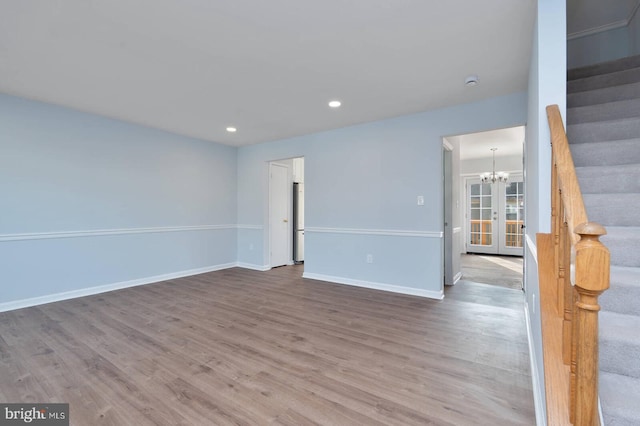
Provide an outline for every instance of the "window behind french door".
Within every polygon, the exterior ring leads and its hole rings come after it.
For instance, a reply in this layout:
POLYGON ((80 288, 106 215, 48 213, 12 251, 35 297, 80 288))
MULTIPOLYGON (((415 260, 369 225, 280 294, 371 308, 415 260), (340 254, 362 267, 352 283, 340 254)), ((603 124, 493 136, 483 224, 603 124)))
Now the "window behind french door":
POLYGON ((511 176, 508 182, 483 183, 478 179, 468 179, 466 191, 467 195, 467 252, 495 254, 514 255, 522 256, 523 252, 522 229, 524 209, 524 188, 522 176, 511 176))

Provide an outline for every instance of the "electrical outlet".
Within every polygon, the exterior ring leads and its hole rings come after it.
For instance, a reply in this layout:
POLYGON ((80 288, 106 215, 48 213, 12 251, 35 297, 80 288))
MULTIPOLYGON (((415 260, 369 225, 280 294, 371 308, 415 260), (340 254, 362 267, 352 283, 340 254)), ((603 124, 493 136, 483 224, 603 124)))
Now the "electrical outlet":
POLYGON ((424 197, 425 196, 419 195, 421 196, 417 196, 417 205, 419 206, 423 206, 425 204, 424 197))
POLYGON ((366 259, 366 263, 370 263, 369 264, 373 263, 373 258, 372 254, 367 254, 366 259))

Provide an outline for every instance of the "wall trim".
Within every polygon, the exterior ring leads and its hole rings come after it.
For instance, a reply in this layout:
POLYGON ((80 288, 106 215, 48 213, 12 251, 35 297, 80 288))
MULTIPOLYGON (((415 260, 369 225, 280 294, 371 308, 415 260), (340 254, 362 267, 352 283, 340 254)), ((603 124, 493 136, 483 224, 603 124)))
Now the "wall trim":
POLYGON ((243 224, 240 224, 236 225, 238 229, 245 229, 262 230, 264 226, 260 225, 255 225, 243 224))
POLYGON ((533 334, 531 327, 531 321, 529 313, 528 305, 525 301, 524 310, 527 332, 532 382, 532 387, 534 399, 534 407, 537 426, 547 426, 545 394, 543 393, 544 385, 538 380, 540 372, 534 349, 533 334))
POLYGON ((610 23, 597 27, 573 33, 567 34, 567 40, 571 40, 585 37, 604 32, 621 28, 628 27, 640 8, 640 1, 638 1, 635 6, 626 19, 621 20, 610 23))
POLYGON ((153 276, 109 284, 74 290, 20 300, 0 303, 0 312, 8 311, 61 301, 76 298, 93 295, 116 290, 159 282, 231 268, 236 266, 235 262, 204 267, 186 270, 153 276))
POLYGON ((457 283, 462 277, 462 272, 460 271, 454 276, 453 281, 453 285, 457 284, 457 283))
POLYGON ((315 227, 306 227, 304 232, 315 233, 349 234, 366 235, 397 236, 406 237, 443 238, 443 232, 440 231, 436 232, 425 231, 407 230, 396 230, 374 229, 363 229, 341 228, 315 227))
POLYGON ((72 238, 121 235, 154 233, 177 232, 214 230, 225 230, 236 229, 238 225, 223 224, 225 225, 212 225, 180 226, 157 227, 137 228, 106 229, 92 230, 68 231, 41 232, 37 233, 7 234, 0 234, 0 242, 13 241, 72 238))
POLYGON ((259 271, 267 271, 271 269, 272 268, 268 265, 261 265, 253 264, 242 262, 236 262, 235 266, 238 267, 246 269, 254 270, 259 271))
POLYGON ((436 291, 426 290, 388 284, 373 282, 342 277, 331 276, 327 275, 305 272, 303 274, 303 278, 324 281, 334 283, 379 290, 390 292, 423 297, 433 299, 442 300, 444 297, 444 290, 436 291))
POLYGON ((525 236, 526 245, 534 260, 536 264, 537 266, 538 264, 537 249, 537 247, 535 243, 530 237, 527 233, 525 236))

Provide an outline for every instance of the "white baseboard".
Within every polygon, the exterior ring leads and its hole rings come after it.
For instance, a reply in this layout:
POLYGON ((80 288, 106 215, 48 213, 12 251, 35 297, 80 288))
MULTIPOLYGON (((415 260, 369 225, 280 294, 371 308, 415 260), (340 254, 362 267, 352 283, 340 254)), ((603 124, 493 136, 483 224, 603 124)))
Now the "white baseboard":
POLYGON ((222 264, 170 273, 110 284, 86 288, 42 296, 3 303, 0 303, 0 312, 8 311, 60 301, 102 293, 125 288, 149 284, 168 280, 231 268, 236 266, 236 262, 232 263, 222 264))
POLYGON ((602 409, 600 397, 598 395, 598 414, 599 412, 600 425, 604 425, 605 424, 604 421, 602 409))
POLYGON ((303 278, 311 279, 366 288, 379 290, 403 294, 411 295, 440 300, 444 298, 444 291, 435 291, 419 289, 408 287, 387 284, 340 277, 304 272, 303 274, 303 278))
POLYGON ((267 271, 271 269, 269 265, 260 265, 241 262, 236 262, 235 266, 246 269, 254 270, 259 271, 267 271))
POLYGON ((531 322, 529 314, 528 304, 525 302, 524 310, 527 332, 529 351, 534 402, 534 406, 537 426, 547 426, 546 411, 546 403, 543 388, 544 384, 539 382, 538 378, 540 372, 535 354, 532 332, 531 327, 531 322))

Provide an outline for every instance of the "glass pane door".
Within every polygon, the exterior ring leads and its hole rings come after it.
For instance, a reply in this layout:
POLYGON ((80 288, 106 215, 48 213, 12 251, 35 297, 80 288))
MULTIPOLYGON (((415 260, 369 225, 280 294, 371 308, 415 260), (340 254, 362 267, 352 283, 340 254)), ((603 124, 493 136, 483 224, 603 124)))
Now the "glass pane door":
POLYGON ((499 252, 503 254, 523 255, 523 235, 522 230, 524 210, 524 186, 521 178, 514 178, 514 181, 504 184, 504 207, 502 225, 504 233, 504 238, 501 238, 499 252))
POLYGON ((496 240, 494 236, 495 229, 493 225, 495 198, 492 184, 484 184, 479 181, 469 182, 467 190, 469 195, 468 201, 469 209, 468 216, 469 220, 468 224, 469 230, 468 237, 468 251, 487 253, 496 253, 497 249, 496 240))
POLYGON ((467 179, 467 252, 493 254, 516 255, 521 256, 523 252, 523 236, 522 229, 524 209, 524 186, 521 176, 512 176, 509 182, 482 183, 479 179, 467 179))

